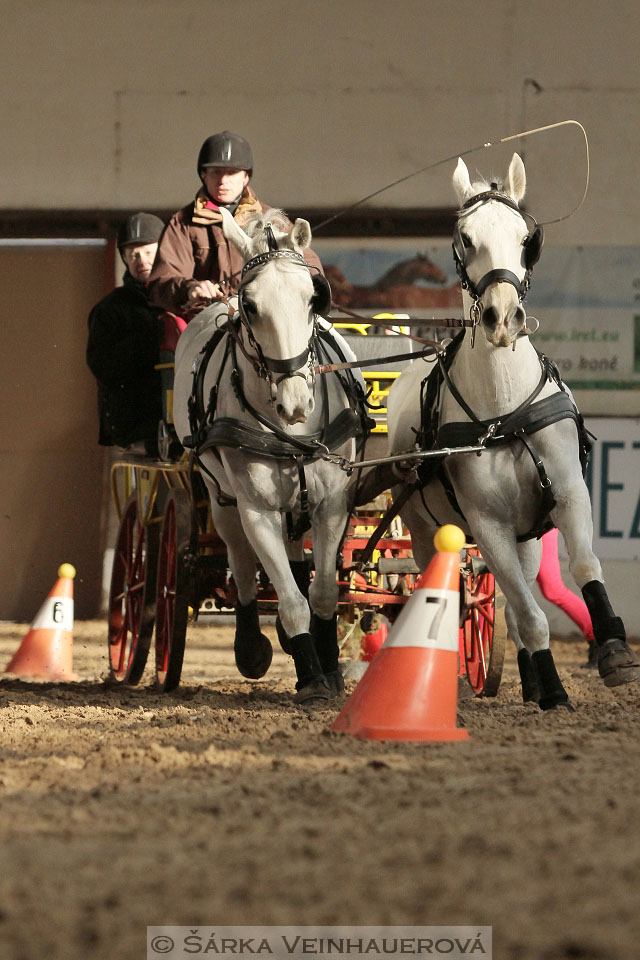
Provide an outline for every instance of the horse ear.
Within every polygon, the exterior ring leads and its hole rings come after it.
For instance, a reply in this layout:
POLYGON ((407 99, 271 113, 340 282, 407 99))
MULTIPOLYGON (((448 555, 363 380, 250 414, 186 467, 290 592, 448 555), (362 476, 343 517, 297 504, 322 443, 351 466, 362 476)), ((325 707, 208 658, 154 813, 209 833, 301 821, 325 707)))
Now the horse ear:
POLYGON ((222 227, 225 238, 232 242, 245 260, 250 256, 253 248, 252 241, 237 223, 229 211, 225 207, 220 207, 220 211, 222 218, 222 227))
POLYGON ((311 241, 311 229, 308 221, 300 218, 297 218, 290 233, 291 242, 296 246, 300 248, 305 248, 309 246, 311 241))
POLYGON ((452 178, 453 186, 460 206, 471 196, 472 189, 468 169, 462 158, 458 158, 457 165, 452 178))
POLYGON ((518 204, 523 197, 526 189, 526 176, 524 164, 518 153, 514 153, 510 164, 505 182, 505 188, 508 195, 518 204))

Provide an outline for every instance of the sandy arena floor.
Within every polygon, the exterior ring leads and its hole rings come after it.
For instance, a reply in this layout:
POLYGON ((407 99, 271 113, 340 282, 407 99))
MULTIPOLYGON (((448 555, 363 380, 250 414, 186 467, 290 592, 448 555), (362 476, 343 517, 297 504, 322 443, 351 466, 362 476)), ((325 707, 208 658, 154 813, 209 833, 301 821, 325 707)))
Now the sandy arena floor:
MULTIPOLYGON (((4 960, 131 960, 145 957, 147 924, 467 924, 492 926, 495 960, 632 960, 640 955, 639 869, 640 863, 640 683, 608 691, 591 672, 578 668, 584 657, 583 643, 555 643, 556 662, 577 711, 545 713, 521 704, 514 657, 509 650, 502 689, 495 700, 464 699, 459 702, 459 719, 470 731, 468 742, 423 745, 363 742, 328 731, 338 708, 306 713, 291 704, 292 666, 278 648, 267 679, 245 682, 234 669, 230 627, 190 626, 182 686, 172 695, 159 695, 149 685, 124 689, 106 684, 105 623, 85 622, 75 624, 74 666, 81 679, 75 684, 28 683, 5 678, 0 681, 0 780, 2 869, 0 873, 0 957, 4 960)), ((7 664, 28 627, 0 624, 0 663, 7 664)))

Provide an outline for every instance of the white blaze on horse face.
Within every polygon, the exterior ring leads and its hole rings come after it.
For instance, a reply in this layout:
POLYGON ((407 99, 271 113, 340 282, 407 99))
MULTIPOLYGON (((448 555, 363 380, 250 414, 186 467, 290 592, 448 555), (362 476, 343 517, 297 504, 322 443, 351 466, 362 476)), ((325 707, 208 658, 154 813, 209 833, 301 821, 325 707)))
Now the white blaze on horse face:
MULTIPOLYGON (((487 202, 469 215, 461 224, 462 232, 471 242, 473 246, 466 249, 467 258, 466 265, 468 276, 475 283, 492 270, 505 269, 513 273, 521 282, 525 274, 523 259, 523 241, 528 233, 525 221, 514 210, 499 202, 487 202)), ((522 328, 526 320, 526 314, 520 302, 516 288, 509 282, 497 282, 489 285, 481 297, 481 317, 487 340, 496 347, 509 346, 522 328)))
MULTIPOLYGON (((517 212, 504 203, 489 200, 465 211, 459 219, 459 230, 464 249, 464 261, 467 274, 475 285, 492 270, 508 270, 522 282, 525 275, 523 243, 528 234, 527 222, 517 212)), ((519 299, 518 292, 511 282, 491 282, 480 298, 481 317, 487 339, 495 347, 510 346, 526 322, 526 313, 519 299)), ((514 154, 502 188, 503 192, 517 203, 523 196, 527 185, 524 166, 518 154, 514 154)), ((461 206, 475 195, 487 191, 486 183, 471 184, 466 164, 460 158, 453 177, 453 185, 461 206)))
MULTIPOLYGON (((275 258, 255 268, 255 273, 250 273, 244 289, 245 312, 250 313, 249 320, 252 332, 264 356, 276 360, 287 360, 298 357, 305 353, 313 332, 313 317, 311 306, 313 287, 309 270, 303 265, 283 259, 275 258)), ((282 231, 282 211, 270 210, 250 225, 247 233, 239 226, 228 211, 221 209, 224 234, 238 249, 246 262, 259 254, 268 252, 269 246, 265 232, 265 223, 273 221, 272 228, 280 249, 287 249, 301 255, 311 241, 311 228, 306 220, 298 219, 288 232, 282 231)), ((276 414, 287 424, 304 423, 314 409, 313 386, 309 367, 306 359, 298 369, 287 374, 272 373, 273 382, 278 382, 275 399, 276 414)))
MULTIPOLYGON (((245 294, 254 306, 252 310, 252 331, 261 348, 264 355, 277 360, 284 360, 297 357, 305 353, 313 332, 313 316, 310 308, 313 286, 308 269, 280 260, 273 260, 261 268, 256 280, 246 287, 245 294)), ((288 424, 304 423, 315 408, 310 369, 306 361, 291 375, 273 374, 274 382, 282 378, 276 389, 275 408, 279 417, 288 424)))

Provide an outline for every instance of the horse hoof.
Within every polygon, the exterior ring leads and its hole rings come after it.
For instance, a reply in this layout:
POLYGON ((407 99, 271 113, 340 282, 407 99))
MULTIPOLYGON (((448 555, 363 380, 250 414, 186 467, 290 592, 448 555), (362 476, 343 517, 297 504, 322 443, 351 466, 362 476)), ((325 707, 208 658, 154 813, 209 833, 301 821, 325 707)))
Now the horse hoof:
POLYGON ((547 698, 541 697, 538 705, 542 711, 548 711, 560 708, 566 709, 569 712, 575 712, 574 708, 568 699, 558 699, 553 696, 547 698))
POLYGON ((234 650, 236 665, 242 676, 249 679, 260 679, 266 674, 271 663, 273 653, 271 643, 265 635, 260 634, 256 636, 236 636, 234 642, 234 650))
POLYGON ((595 640, 589 642, 588 655, 588 660, 584 663, 580 665, 582 669, 597 669, 598 665, 598 649, 595 640))
POLYGON ((575 709, 569 700, 552 703, 544 706, 540 705, 541 709, 544 711, 555 710, 561 708, 565 710, 569 713, 575 712, 575 709))
POLYGON ((612 687, 635 681, 640 678, 639 664, 632 651, 624 640, 613 638, 598 648, 598 671, 606 687, 612 687))
POLYGON ((292 651, 290 642, 278 615, 275 624, 276 631, 281 648, 287 655, 291 655, 292 651))
POLYGON ((339 670, 335 670, 325 674, 325 678, 331 692, 332 699, 338 697, 339 697, 345 693, 345 685, 343 676, 339 670))
POLYGON ((308 706, 319 706, 326 705, 332 697, 332 692, 324 675, 313 679, 300 688, 293 697, 294 702, 299 705, 308 706))

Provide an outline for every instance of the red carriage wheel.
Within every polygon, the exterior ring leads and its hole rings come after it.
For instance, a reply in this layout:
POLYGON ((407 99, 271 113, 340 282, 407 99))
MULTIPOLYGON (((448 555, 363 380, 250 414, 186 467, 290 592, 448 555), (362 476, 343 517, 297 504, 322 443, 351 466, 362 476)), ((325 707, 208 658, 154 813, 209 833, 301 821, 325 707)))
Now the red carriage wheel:
POLYGON ((468 682, 477 696, 496 696, 501 682, 506 643, 506 628, 504 624, 504 599, 496 587, 493 575, 488 570, 476 548, 467 548, 462 582, 464 619, 461 630, 461 658, 468 682))
POLYGON ((176 688, 180 681, 184 653, 189 604, 188 590, 190 581, 186 562, 190 544, 192 513, 189 495, 182 488, 176 488, 172 492, 166 504, 160 540, 156 600, 156 631, 155 638, 156 660, 156 677, 158 688, 167 692, 176 688))
POLYGON ((154 524, 144 526, 139 515, 137 496, 134 492, 127 502, 122 517, 115 546, 109 600, 108 627, 108 643, 109 665, 111 678, 117 682, 137 684, 143 674, 149 651, 155 616, 155 591, 158 549, 158 527, 154 524))

